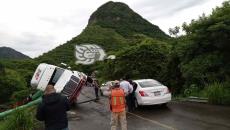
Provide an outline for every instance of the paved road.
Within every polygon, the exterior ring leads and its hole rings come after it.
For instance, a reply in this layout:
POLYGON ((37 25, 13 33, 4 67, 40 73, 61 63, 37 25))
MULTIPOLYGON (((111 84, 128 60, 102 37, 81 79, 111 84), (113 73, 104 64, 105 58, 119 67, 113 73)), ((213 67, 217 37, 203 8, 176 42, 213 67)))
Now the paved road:
MULTIPOLYGON (((230 130, 230 107, 216 106, 204 104, 183 102, 170 102, 167 107, 155 106, 141 107, 137 109, 134 113, 127 113, 128 129, 131 130, 230 130)), ((99 102, 91 102, 77 105, 75 108, 73 108, 69 114, 69 126, 70 130, 110 130, 110 113, 108 107, 108 99, 103 97, 102 97, 99 102)), ((90 98, 93 98, 92 91, 87 88, 83 92, 84 95, 80 95, 79 102, 87 100, 90 98)))

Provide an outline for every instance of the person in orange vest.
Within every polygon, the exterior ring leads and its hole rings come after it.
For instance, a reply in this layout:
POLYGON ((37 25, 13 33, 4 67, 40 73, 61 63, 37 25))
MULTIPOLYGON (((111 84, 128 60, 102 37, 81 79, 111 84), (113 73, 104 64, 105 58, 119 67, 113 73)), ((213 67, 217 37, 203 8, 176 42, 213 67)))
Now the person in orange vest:
POLYGON ((126 112, 125 107, 125 93, 123 89, 121 88, 118 80, 117 79, 114 83, 114 87, 113 85, 110 90, 106 92, 104 92, 104 95, 110 96, 110 102, 111 118, 111 130, 116 130, 117 126, 118 126, 118 122, 120 123, 121 127, 122 130, 127 130, 126 112))

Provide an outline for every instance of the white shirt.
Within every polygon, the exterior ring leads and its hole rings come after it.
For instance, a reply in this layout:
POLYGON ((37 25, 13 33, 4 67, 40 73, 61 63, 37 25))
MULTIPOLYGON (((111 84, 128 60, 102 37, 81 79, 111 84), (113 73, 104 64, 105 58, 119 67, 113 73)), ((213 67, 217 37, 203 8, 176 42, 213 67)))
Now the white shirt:
POLYGON ((127 81, 124 80, 120 82, 120 86, 124 91, 127 96, 130 92, 131 94, 133 90, 133 86, 127 81))

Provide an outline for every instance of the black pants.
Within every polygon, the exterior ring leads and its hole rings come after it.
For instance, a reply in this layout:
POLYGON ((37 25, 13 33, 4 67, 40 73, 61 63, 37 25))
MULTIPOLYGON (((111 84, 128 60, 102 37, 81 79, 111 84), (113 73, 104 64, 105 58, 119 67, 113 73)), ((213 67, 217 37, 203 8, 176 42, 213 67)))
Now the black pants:
POLYGON ((99 99, 98 90, 100 89, 98 87, 94 87, 95 91, 96 100, 97 99, 99 99))
POLYGON ((126 99, 126 104, 128 108, 128 111, 132 111, 133 110, 132 105, 132 103, 131 94, 130 94, 125 97, 126 99))
POLYGON ((135 93, 131 93, 130 96, 130 100, 131 104, 130 102, 131 106, 130 104, 131 108, 130 106, 132 112, 133 110, 134 112, 135 106, 135 99, 136 101, 135 97, 135 93))

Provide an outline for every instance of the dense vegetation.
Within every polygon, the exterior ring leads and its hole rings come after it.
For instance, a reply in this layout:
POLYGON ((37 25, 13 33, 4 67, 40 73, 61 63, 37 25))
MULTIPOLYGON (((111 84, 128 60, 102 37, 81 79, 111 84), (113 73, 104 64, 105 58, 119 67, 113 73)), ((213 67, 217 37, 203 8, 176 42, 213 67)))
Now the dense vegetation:
POLYGON ((107 75, 107 80, 112 79, 118 79, 122 77, 124 75, 130 75, 133 79, 154 77, 155 79, 162 80, 165 78, 166 71, 164 70, 167 70, 167 65, 169 61, 170 55, 171 46, 164 42, 157 41, 150 38, 144 40, 139 44, 135 46, 127 48, 123 50, 116 53, 117 57, 115 61, 109 61, 105 68, 104 69, 104 74, 102 75, 107 75), (111 76, 110 73, 114 73, 111 76))
POLYGON ((36 120, 34 115, 35 113, 36 108, 34 107, 30 107, 23 110, 17 110, 12 114, 6 117, 2 120, 0 122, 0 130, 33 130, 38 129, 38 124, 40 125, 38 121, 36 120))
MULTIPOLYGON (((197 96, 208 97, 211 103, 222 104, 230 104, 230 96, 229 92, 230 88, 230 61, 229 57, 230 49, 229 45, 230 41, 230 2, 226 0, 221 7, 217 7, 210 16, 202 15, 198 20, 192 20, 190 24, 185 23, 181 26, 186 35, 170 38, 155 25, 153 25, 134 12, 125 4, 117 2, 109 2, 102 6, 95 12, 91 15, 88 25, 80 35, 48 52, 32 60, 20 61, 0 61, 0 71, 4 76, 0 78, 0 88, 7 88, 7 91, 1 91, 1 97, 3 92, 9 96, 12 97, 14 91, 23 90, 28 89, 30 80, 34 70, 39 63, 42 62, 58 65, 62 62, 66 63, 72 67, 72 69, 82 71, 88 74, 95 70, 98 71, 97 75, 101 82, 109 80, 119 79, 125 75, 129 75, 132 79, 149 78, 157 79, 170 88, 174 95, 188 96, 193 95, 197 96), (107 54, 112 54, 116 55, 116 60, 106 60, 102 62, 97 62, 92 65, 75 65, 76 58, 74 57, 75 44, 90 43, 102 46, 106 50, 107 54), (15 78, 9 78, 12 74, 15 78)), ((4 101, 8 101, 1 98, 4 101)))
POLYGON ((7 102, 9 103, 10 102, 20 101, 28 96, 31 91, 30 82, 31 79, 34 71, 38 63, 32 60, 1 60, 0 63, 0 75, 1 73, 0 82, 0 90, 1 88, 0 95, 0 104, 7 102))

